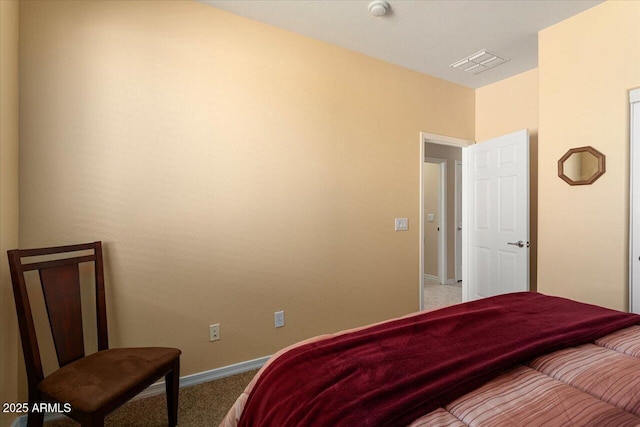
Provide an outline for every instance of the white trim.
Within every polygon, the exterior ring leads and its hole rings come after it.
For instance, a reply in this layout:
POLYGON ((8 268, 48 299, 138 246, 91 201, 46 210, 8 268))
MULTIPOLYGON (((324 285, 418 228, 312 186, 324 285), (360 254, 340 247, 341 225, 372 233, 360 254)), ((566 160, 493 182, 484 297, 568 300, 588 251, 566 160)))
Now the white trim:
POLYGON ((424 183, 423 185, 424 175, 425 142, 422 131, 420 134, 420 146, 419 153, 420 151, 419 164, 419 208, 419 309, 420 311, 424 310, 424 286, 425 282, 424 267, 424 221, 425 217, 424 206, 424 183))
MULTIPOLYGON (((64 414, 54 413, 47 413, 44 417, 44 423, 50 422, 62 419, 67 418, 64 414)), ((15 419, 11 426, 12 427, 27 427, 27 415, 25 414, 15 419)))
MULTIPOLYGON (((260 368, 266 363, 270 356, 263 357, 198 373, 186 376, 180 378, 180 388, 187 387, 223 378, 241 373, 260 368)), ((160 394, 165 393, 165 383, 162 381, 153 384, 132 399, 132 401, 149 397, 160 394)), ((15 419, 10 427, 27 427, 27 415, 25 414, 15 419)), ((45 414, 44 421, 47 422, 65 418, 65 414, 51 413, 45 414)))
POLYGON ((630 169, 629 190, 630 194, 629 235, 629 312, 640 313, 640 282, 639 278, 640 268, 638 264, 638 259, 640 259, 640 237, 637 225, 640 220, 640 196, 639 192, 640 188, 637 184, 640 177, 640 88, 629 91, 630 107, 629 113, 630 127, 630 169))
MULTIPOLYGON (((242 362, 186 376, 180 378, 180 387, 187 387, 227 377, 262 367, 270 356, 266 356, 260 358, 242 362)), ((165 384, 163 380, 152 385, 135 397, 135 399, 139 399, 161 394, 165 392, 165 384)))
POLYGON ((436 276, 430 274, 426 274, 426 272, 423 276, 425 281, 428 280, 435 281, 439 281, 439 278, 436 276))
MULTIPOLYGON (((453 146, 464 148, 474 144, 474 141, 440 135, 424 132, 420 132, 420 142, 419 175, 420 179, 419 184, 419 273, 419 309, 424 310, 424 219, 425 215, 424 208, 423 167, 425 156, 425 143, 430 143, 453 146)), ((463 253, 462 267, 463 279, 466 275, 465 266, 465 257, 463 253)), ((465 190, 463 185, 463 200, 465 200, 465 190)), ((463 239, 463 248, 465 247, 465 243, 463 239)), ((463 216, 463 228, 465 227, 463 216)), ((463 157, 465 151, 463 148, 463 157)))
POLYGON ((438 144, 442 145, 446 145, 460 147, 466 147, 475 144, 475 141, 452 137, 445 136, 431 133, 421 132, 421 142, 426 142, 438 144))
MULTIPOLYGON (((26 427, 27 425, 27 415, 23 415, 16 418, 15 418, 10 427, 26 427)), ((51 419, 48 419, 46 415, 45 414, 45 418, 44 422, 51 421, 51 419)))
POLYGON ((469 207, 464 204, 469 201, 469 187, 463 183, 468 182, 469 166, 469 159, 468 150, 462 149, 462 162, 463 166, 462 171, 462 198, 463 202, 462 217, 462 224, 463 230, 467 230, 467 232, 463 233, 462 240, 462 276, 463 284, 461 292, 462 296, 462 303, 470 300, 468 281, 464 279, 469 277, 469 270, 468 272, 469 265, 467 257, 469 245, 469 234, 468 230, 470 230, 468 220, 469 213, 468 211, 469 207))

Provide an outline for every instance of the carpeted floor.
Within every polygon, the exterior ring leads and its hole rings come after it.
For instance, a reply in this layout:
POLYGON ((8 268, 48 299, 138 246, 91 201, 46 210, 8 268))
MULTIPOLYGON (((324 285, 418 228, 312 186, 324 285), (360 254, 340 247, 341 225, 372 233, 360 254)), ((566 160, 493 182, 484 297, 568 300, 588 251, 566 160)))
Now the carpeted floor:
MULTIPOLYGON (((201 384, 180 389, 179 402, 179 427, 185 427, 218 426, 239 395, 250 381, 258 370, 253 370, 244 373, 201 384)), ((166 427, 167 423, 166 406, 166 396, 162 394, 143 399, 136 400, 126 404, 109 415, 104 423, 106 427, 152 427, 159 426, 166 427)), ((45 423, 45 427, 74 427, 80 424, 66 418, 45 423)))

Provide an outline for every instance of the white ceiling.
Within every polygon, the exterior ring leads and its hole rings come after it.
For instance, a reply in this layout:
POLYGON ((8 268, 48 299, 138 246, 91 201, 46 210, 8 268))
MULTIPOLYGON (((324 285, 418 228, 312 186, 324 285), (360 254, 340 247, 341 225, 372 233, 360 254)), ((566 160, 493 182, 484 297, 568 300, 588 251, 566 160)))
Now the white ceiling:
POLYGON ((368 13, 368 0, 198 0, 214 7, 361 53, 420 72, 473 88, 477 88, 537 67, 537 32, 598 4, 600 0, 387 0, 391 7, 386 16, 375 18, 368 13), (449 67, 453 63, 485 48, 511 60, 475 76, 449 67))

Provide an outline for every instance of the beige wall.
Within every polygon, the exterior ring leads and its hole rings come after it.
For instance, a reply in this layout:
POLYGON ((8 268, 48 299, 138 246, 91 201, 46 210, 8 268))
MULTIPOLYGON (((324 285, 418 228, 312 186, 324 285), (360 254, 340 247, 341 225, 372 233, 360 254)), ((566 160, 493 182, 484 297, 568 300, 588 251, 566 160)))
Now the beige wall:
POLYGON ((192 2, 123 2, 29 1, 20 4, 21 105, 20 244, 25 247, 103 239, 105 246, 110 335, 113 345, 169 345, 183 348, 183 376, 266 355, 301 338, 372 322, 414 311, 419 307, 419 131, 472 139, 474 134, 474 91, 192 2), (208 343, 208 324, 220 322, 222 340, 208 343), (280 329, 273 328, 273 312, 285 309, 287 325, 280 329), (410 231, 394 232, 394 217, 409 217, 410 231))
POLYGON ((539 257, 538 279, 540 291, 623 310, 628 309, 629 113, 628 90, 640 86, 640 2, 624 1, 608 1, 539 33, 540 131, 539 158, 539 257), (557 161, 569 148, 590 145, 606 155, 607 172, 593 184, 586 186, 570 186, 557 176, 557 161))
MULTIPOLYGON (((18 99, 18 59, 19 9, 17 1, 2 1, 0 3, 0 179, 0 334, 0 403, 18 402, 17 391, 18 351, 17 324, 9 271, 5 252, 18 246, 18 99)), ((16 414, 1 412, 0 417, 0 425, 10 425, 16 414)))
POLYGON ((538 246, 537 241, 538 231, 537 227, 538 207, 538 129, 539 125, 538 78, 538 70, 534 69, 476 90, 476 141, 480 142, 523 129, 528 129, 530 141, 530 289, 537 290, 537 260, 538 246))
MULTIPOLYGON (((627 308, 628 135, 627 90, 640 85, 640 2, 607 2, 540 33, 540 68, 474 91, 210 8, 194 2, 41 2, 20 3, 21 110, 20 243, 23 247, 103 239, 106 246, 110 333, 114 345, 175 345, 184 349, 184 375, 266 355, 300 338, 362 324, 413 311, 418 307, 418 226, 406 232, 393 232, 394 216, 418 220, 419 131, 480 141, 526 127, 532 134, 532 171, 539 170, 538 204, 539 236, 538 290, 622 309, 627 308), (607 173, 592 186, 570 187, 557 177, 556 162, 568 148, 590 144, 607 155, 607 173), (222 341, 207 342, 207 325, 216 321, 222 324, 222 341), (286 310, 287 326, 277 330, 272 327, 274 310, 286 310)), ((16 218, 15 161, 17 93, 7 96, 18 77, 7 78, 16 46, 15 3, 2 0, 2 120, 0 220, 2 247, 14 246, 16 218)), ((2 327, 2 398, 14 400, 17 337, 2 327)), ((2 325, 16 324, 6 275, 2 284, 2 325)))
POLYGON ((486 86, 476 90, 476 141, 482 141, 523 129, 529 129, 530 135, 537 135, 538 124, 539 120, 538 115, 538 69, 534 69, 486 86))

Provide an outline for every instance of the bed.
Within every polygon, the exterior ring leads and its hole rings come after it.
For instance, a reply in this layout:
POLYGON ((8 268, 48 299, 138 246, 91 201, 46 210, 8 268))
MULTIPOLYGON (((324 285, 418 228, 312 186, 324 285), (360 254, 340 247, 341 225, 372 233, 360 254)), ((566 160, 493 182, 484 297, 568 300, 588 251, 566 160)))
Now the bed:
POLYGON ((640 316, 531 292, 495 296, 426 313, 421 312, 369 326, 312 338, 282 350, 271 357, 239 397, 220 426, 226 427, 303 426, 511 426, 545 425, 552 426, 640 426, 640 316))

